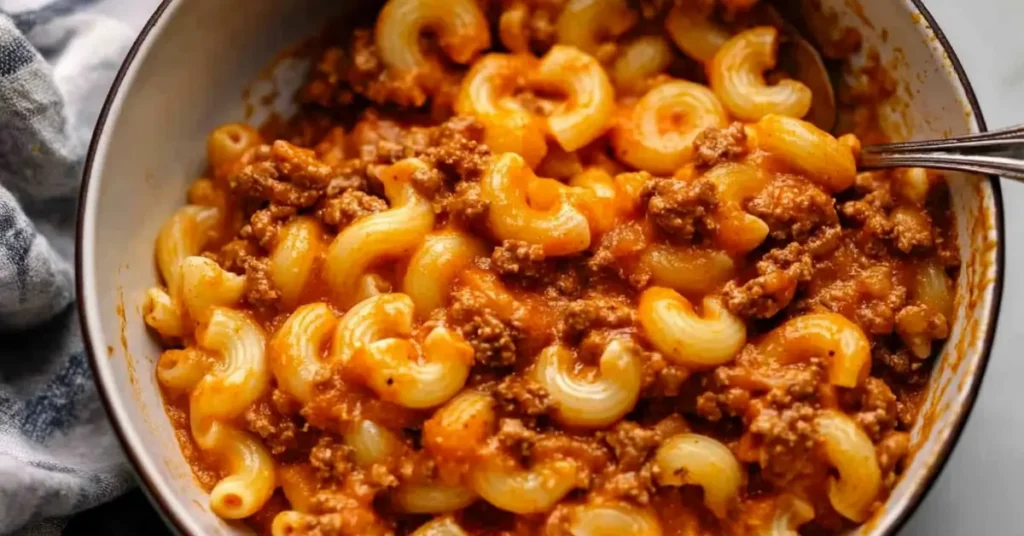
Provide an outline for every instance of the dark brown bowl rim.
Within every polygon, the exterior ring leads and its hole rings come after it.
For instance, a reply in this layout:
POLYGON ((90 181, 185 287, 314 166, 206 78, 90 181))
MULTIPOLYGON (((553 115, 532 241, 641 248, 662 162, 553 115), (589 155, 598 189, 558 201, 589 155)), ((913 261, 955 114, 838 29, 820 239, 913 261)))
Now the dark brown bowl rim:
MULTIPOLYGON (((976 402, 991 354, 997 327, 1003 291, 1003 277, 1005 265, 1004 220, 1002 193, 998 177, 989 176, 988 180, 993 193, 997 242, 993 298, 989 308, 991 326, 983 342, 979 368, 971 379, 965 404, 961 406, 952 428, 952 433, 940 450, 937 463, 931 465, 923 479, 925 484, 916 490, 908 505, 882 534, 889 536, 895 534, 906 524, 935 484, 959 439, 976 402)), ((75 256, 76 296, 84 296, 82 242, 86 207, 95 157, 114 101, 120 90, 125 77, 143 45, 160 19, 175 0, 162 0, 131 47, 117 74, 100 113, 86 157, 77 213, 76 250, 75 256)), ((111 418, 113 402, 104 386, 96 380, 98 391, 109 420, 147 495, 165 520, 178 533, 187 534, 185 522, 165 502, 164 498, 151 490, 156 488, 150 475, 141 470, 141 463, 128 441, 121 423, 111 418)), ((963 66, 948 39, 922 0, 910 0, 922 16, 927 26, 934 34, 950 61, 963 90, 980 131, 987 131, 987 125, 977 96, 963 66)), ((95 348, 89 334, 89 319, 83 300, 79 297, 77 304, 82 333, 94 378, 98 373, 98 361, 104 353, 95 348)))

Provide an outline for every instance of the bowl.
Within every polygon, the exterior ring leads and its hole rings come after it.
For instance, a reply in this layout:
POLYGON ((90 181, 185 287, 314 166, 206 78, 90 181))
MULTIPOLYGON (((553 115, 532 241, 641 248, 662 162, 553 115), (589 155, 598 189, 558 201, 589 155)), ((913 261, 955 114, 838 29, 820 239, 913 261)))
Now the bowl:
MULTIPOLYGON (((153 369, 161 350, 146 328, 139 310, 146 291, 158 281, 153 259, 154 239, 161 225, 183 201, 187 184, 203 172, 206 136, 216 125, 241 119, 247 105, 241 97, 255 79, 263 80, 265 94, 288 96, 306 67, 298 60, 277 62, 271 77, 265 68, 278 53, 316 33, 329 18, 345 14, 345 2, 255 0, 237 1, 164 0, 150 20, 127 57, 104 106, 88 156, 78 214, 77 281, 80 315, 96 381, 114 428, 149 495, 170 524, 183 534, 245 534, 245 527, 224 522, 210 512, 206 493, 197 485, 181 453, 164 409, 153 369)), ((996 329, 1003 269, 1003 214, 998 179, 990 177, 948 175, 963 265, 958 283, 955 322, 935 370, 912 437, 913 455, 886 505, 856 531, 860 534, 892 534, 907 520, 936 479, 963 428, 981 384, 996 329)), ((948 42, 920 0, 822 0, 826 9, 836 10, 840 23, 857 29, 900 85, 897 94, 885 111, 900 138, 919 140, 986 130, 972 87, 948 42)))

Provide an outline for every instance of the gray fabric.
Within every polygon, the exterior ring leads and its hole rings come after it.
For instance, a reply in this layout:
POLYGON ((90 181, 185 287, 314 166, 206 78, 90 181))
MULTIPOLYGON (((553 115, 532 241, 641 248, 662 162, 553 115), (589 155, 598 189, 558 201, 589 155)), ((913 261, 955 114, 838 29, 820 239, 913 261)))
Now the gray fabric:
POLYGON ((72 265, 75 213, 84 155, 104 97, 131 42, 131 31, 114 21, 77 12, 90 0, 0 0, 0 534, 19 532, 35 535, 60 534, 64 517, 118 496, 132 485, 131 472, 108 425, 93 384, 73 307, 74 291, 72 265))

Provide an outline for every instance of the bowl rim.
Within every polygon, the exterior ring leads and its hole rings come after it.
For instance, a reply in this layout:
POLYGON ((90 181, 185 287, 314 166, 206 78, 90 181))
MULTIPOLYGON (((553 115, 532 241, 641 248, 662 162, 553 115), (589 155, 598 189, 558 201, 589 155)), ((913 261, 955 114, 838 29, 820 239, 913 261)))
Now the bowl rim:
MULTIPOLYGON (((177 533, 190 534, 189 526, 194 524, 190 517, 172 506, 158 491, 159 487, 154 477, 146 472, 139 453, 129 439, 125 424, 116 418, 115 403, 99 372, 103 348, 97 347, 90 334, 94 325, 84 298, 87 285, 84 279, 84 227, 95 161, 109 117, 126 77, 154 29, 171 7, 184 0, 161 0, 133 43, 122 63, 107 95, 95 126, 83 167, 76 219, 75 254, 75 274, 76 304, 84 344, 97 390, 109 421, 146 495, 164 520, 177 533)), ((966 397, 953 421, 950 434, 937 453, 936 462, 928 466, 905 508, 878 533, 888 536, 895 534, 907 523, 936 483, 959 440, 976 403, 991 355, 998 326, 1004 284, 1005 250, 1004 208, 999 177, 988 175, 986 179, 993 193, 996 246, 992 296, 988 311, 990 318, 982 345, 978 368, 970 379, 966 397)), ((921 15, 925 25, 932 33, 948 58, 979 133, 988 129, 979 100, 963 65, 945 34, 922 0, 907 0, 921 15)))

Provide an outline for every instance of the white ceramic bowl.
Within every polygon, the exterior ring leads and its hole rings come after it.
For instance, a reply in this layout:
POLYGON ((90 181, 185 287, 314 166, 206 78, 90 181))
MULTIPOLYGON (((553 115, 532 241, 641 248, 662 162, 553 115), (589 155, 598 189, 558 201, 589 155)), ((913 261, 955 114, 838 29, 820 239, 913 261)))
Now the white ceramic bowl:
MULTIPOLYGON (((145 291, 157 281, 153 258, 154 240, 161 225, 183 201, 187 184, 203 171, 206 135, 218 124, 243 118, 242 93, 278 52, 321 29, 326 20, 357 4, 324 0, 220 0, 165 0, 146 26, 124 64, 101 115, 87 162, 79 211, 77 270, 80 312, 95 375, 112 422, 145 487, 171 525, 185 534, 244 534, 247 529, 221 521, 209 511, 207 496, 196 484, 174 438, 155 382, 154 365, 160 351, 138 313, 145 291)), ((950 183, 964 265, 959 279, 957 317, 913 435, 916 453, 884 509, 858 531, 863 534, 892 534, 905 522, 935 480, 960 433, 976 397, 992 345, 999 305, 1003 256, 1001 193, 996 178, 951 176, 950 183)), ((896 111, 911 138, 928 138, 986 130, 980 109, 961 66, 930 15, 919 0, 860 0, 858 11, 851 0, 823 0, 841 13, 843 23, 858 28, 900 81, 903 105, 896 111)), ((283 96, 301 79, 301 65, 282 65, 278 72, 283 96)))

